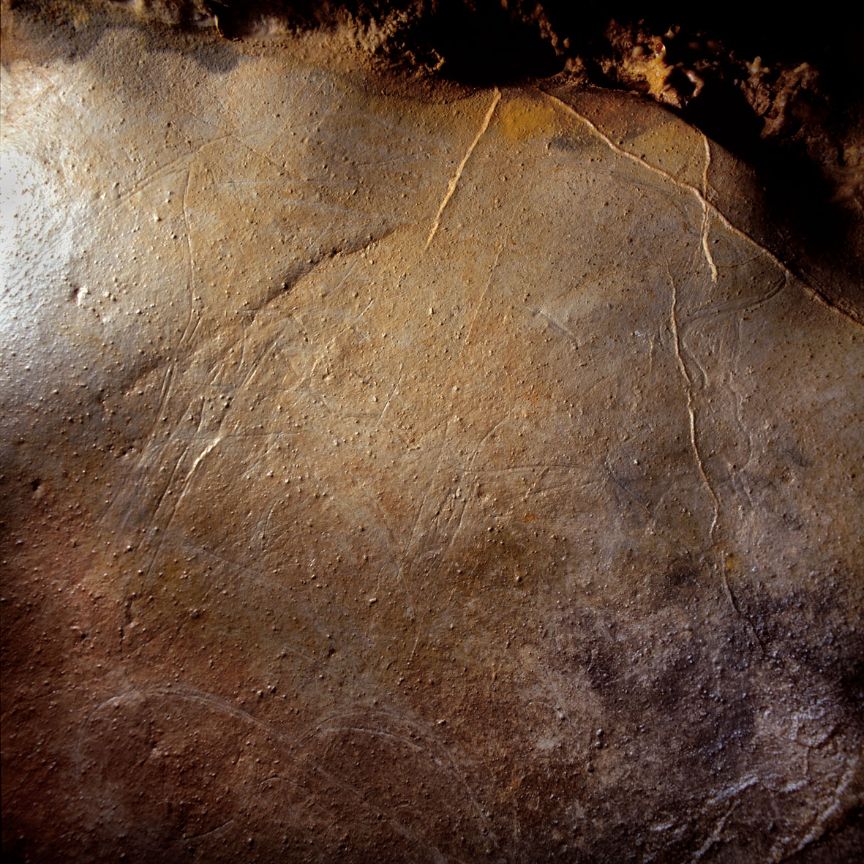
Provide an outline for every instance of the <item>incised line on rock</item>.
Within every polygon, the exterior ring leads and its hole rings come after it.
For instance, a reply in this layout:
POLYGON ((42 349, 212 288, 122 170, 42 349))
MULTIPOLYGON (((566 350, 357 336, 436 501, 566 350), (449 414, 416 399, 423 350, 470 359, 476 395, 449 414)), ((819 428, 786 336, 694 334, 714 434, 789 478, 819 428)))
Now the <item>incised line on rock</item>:
POLYGON ((712 543, 719 517, 719 500, 706 472, 699 448, 695 414, 695 405, 693 395, 693 384, 682 355, 677 315, 677 288, 674 278, 669 274, 672 296, 670 323, 675 351, 676 360, 684 385, 689 423, 689 436, 696 466, 702 480, 712 500, 713 514, 709 533, 712 543))
MULTIPOLYGON (((704 213, 712 214, 732 233, 768 257, 782 272, 802 285, 813 299, 835 313, 859 327, 864 327, 858 319, 834 303, 820 291, 792 272, 780 258, 750 235, 732 223, 724 213, 707 198, 707 184, 704 192, 639 157, 619 146, 593 122, 562 99, 540 88, 534 88, 540 93, 585 125, 614 152, 696 196, 704 213)), ((710 253, 705 247, 707 223, 703 221, 703 251, 710 257, 710 253)), ((712 256, 709 262, 713 280, 715 267, 712 256)), ((707 182, 707 163, 703 175, 703 181, 707 182)))
POLYGON ((718 280, 718 270, 709 246, 710 213, 708 206, 708 177, 711 161, 711 155, 710 144, 707 137, 703 134, 703 139, 705 151, 705 159, 703 171, 702 192, 702 202, 703 214, 701 226, 701 241, 703 252, 711 274, 712 283, 716 285, 718 280))
POLYGON ((489 106, 485 114, 477 133, 469 145, 453 176, 449 182, 446 192, 440 204, 425 244, 424 250, 428 250, 438 230, 443 213, 456 190, 463 172, 475 149, 488 128, 501 97, 501 92, 496 88, 489 106))

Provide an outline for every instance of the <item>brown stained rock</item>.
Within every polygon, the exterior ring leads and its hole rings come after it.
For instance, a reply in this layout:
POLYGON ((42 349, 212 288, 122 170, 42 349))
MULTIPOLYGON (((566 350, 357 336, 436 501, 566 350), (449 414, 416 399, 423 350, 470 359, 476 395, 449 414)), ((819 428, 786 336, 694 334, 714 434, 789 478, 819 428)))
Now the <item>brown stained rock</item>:
POLYGON ((3 651, 3 843, 8 855, 30 861, 627 861, 852 861, 859 848, 862 793, 862 328, 832 293, 802 283, 770 250, 771 231, 747 171, 703 136, 661 110, 618 95, 534 88, 415 88, 365 72, 337 35, 299 37, 280 46, 154 48, 140 31, 106 27, 77 54, 61 55, 22 18, 15 57, 3 67, 4 290, 0 312, 3 651))

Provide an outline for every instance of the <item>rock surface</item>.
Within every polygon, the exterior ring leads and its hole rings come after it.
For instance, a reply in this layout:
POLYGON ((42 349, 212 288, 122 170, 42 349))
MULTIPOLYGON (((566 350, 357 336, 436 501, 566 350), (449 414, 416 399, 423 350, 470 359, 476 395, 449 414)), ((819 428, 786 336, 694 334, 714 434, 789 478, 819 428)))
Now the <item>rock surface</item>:
POLYGON ((708 139, 662 110, 627 96, 526 87, 467 90, 389 80, 364 68, 338 33, 230 47, 207 41, 157 45, 135 28, 46 32, 21 17, 3 69, 4 286, 0 316, 3 632, 3 844, 10 856, 33 861, 453 861, 851 861, 861 848, 862 752, 862 325, 795 276, 770 249, 772 230, 748 171, 708 139))

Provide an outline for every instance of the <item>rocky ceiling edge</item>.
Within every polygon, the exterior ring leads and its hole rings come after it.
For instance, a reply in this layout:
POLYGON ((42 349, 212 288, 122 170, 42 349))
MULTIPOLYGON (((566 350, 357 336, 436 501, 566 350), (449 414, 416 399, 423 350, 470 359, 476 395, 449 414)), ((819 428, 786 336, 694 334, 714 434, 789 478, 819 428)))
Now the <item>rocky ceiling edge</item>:
POLYGON ((5 0, 4 7, 28 10, 51 26, 80 28, 133 23, 147 28, 156 44, 170 45, 165 28, 191 35, 215 33, 227 41, 259 41, 290 33, 338 30, 382 67, 396 67, 402 75, 428 76, 474 86, 491 86, 551 78, 584 88, 599 86, 634 92, 665 105, 755 169, 770 209, 775 235, 769 246, 797 273, 859 321, 864 307, 864 128, 864 12, 839 3, 822 4, 817 13, 780 4, 725 3, 721 4, 604 2, 465 0, 347 0, 327 3, 280 0, 5 0))
POLYGON ((130 27, 123 11, 51 19, 27 6, 3 17, 2 155, 4 292, 0 301, 3 656, 3 849, 15 861, 348 861, 855 861, 862 844, 862 386, 864 350, 852 283, 830 256, 791 260, 755 168, 671 112, 635 95, 586 88, 570 76, 476 87, 414 76, 375 61, 368 31, 340 24, 232 41, 216 32, 130 27))

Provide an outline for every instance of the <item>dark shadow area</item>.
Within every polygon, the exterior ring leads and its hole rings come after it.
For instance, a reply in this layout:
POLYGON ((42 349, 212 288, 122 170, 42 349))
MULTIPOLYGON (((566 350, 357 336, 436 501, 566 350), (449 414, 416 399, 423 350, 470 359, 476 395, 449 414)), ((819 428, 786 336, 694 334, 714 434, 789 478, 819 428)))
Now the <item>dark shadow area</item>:
POLYGON ((402 49, 440 72, 443 76, 460 83, 477 86, 514 83, 529 78, 549 76, 561 70, 563 62, 550 41, 544 37, 539 21, 529 16, 515 15, 501 3, 491 2, 469 4, 455 0, 443 0, 430 5, 430 10, 411 24, 400 36, 402 49))

